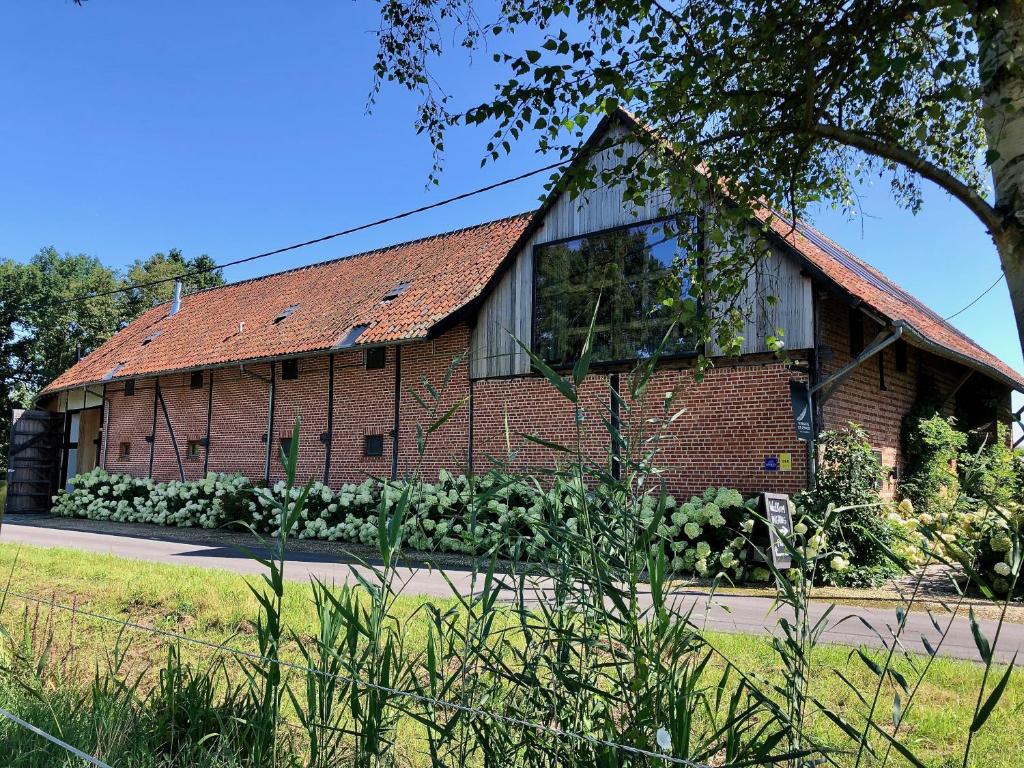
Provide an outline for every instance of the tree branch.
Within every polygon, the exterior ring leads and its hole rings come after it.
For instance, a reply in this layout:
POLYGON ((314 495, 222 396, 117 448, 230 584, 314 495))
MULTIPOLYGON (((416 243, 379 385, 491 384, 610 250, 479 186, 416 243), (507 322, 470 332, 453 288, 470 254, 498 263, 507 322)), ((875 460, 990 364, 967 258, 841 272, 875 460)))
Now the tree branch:
POLYGON ((994 235, 1000 232, 1004 225, 1003 218, 997 209, 989 203, 976 191, 945 170, 897 144, 884 141, 828 124, 818 124, 799 129, 812 135, 839 143, 891 161, 903 166, 938 185, 965 205, 987 228, 994 235))

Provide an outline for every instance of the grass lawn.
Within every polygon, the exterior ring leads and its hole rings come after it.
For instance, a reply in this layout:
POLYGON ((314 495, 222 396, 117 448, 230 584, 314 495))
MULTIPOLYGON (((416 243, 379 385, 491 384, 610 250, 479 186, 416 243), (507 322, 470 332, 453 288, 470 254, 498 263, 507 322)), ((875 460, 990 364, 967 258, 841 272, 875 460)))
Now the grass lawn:
MULTIPOLYGON (((246 649, 253 647, 252 623, 257 614, 257 602, 247 587, 247 577, 223 571, 156 564, 75 551, 0 544, 0 580, 10 576, 12 590, 76 605, 94 612, 147 624, 246 649)), ((904 736, 928 766, 958 765, 981 677, 981 667, 969 662, 938 658, 905 720, 904 736)), ((1021 765, 1024 737, 1019 718, 1024 705, 1024 683, 1016 672, 988 723, 975 740, 972 765, 989 768, 1009 768, 1021 765)), ((820 647, 813 660, 812 693, 839 714, 858 705, 855 695, 837 676, 842 673, 870 698, 877 679, 848 647, 820 647)), ((754 636, 708 633, 707 640, 742 670, 778 680, 781 673, 768 639, 754 636)), ((80 616, 72 620, 68 612, 53 612, 57 637, 73 638, 79 658, 91 664, 113 645, 117 629, 80 616)), ((316 621, 307 585, 291 582, 286 586, 285 619, 290 630, 299 634, 312 634, 316 621)), ((403 597, 398 609, 408 623, 414 648, 426 643, 426 622, 418 612, 427 598, 403 597)), ((163 657, 165 641, 136 632, 130 660, 140 668, 163 657)), ((24 618, 36 620, 23 601, 8 599, 0 619, 8 627, 24 618)), ((814 722, 814 730, 827 741, 835 736, 823 715, 814 722)), ((197 662, 210 654, 205 649, 182 646, 183 656, 197 662)), ((886 713, 891 707, 891 694, 884 693, 881 707, 886 713)), ((908 664, 901 662, 897 668, 909 673, 908 664)), ((60 643, 56 644, 53 656, 60 656, 60 643)), ((907 764, 891 758, 889 765, 907 764)))

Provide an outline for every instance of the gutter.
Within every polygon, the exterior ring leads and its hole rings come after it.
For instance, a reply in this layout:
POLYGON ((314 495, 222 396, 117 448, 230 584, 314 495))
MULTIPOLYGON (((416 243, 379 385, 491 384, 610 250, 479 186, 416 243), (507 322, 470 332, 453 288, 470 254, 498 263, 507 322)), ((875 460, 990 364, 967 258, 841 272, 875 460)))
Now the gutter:
POLYGON ((1005 385, 1013 391, 1024 393, 1024 386, 1004 373, 973 358, 955 351, 946 346, 937 343, 922 334, 909 323, 900 319, 893 324, 903 330, 915 345, 936 355, 953 361, 980 372, 1005 385))

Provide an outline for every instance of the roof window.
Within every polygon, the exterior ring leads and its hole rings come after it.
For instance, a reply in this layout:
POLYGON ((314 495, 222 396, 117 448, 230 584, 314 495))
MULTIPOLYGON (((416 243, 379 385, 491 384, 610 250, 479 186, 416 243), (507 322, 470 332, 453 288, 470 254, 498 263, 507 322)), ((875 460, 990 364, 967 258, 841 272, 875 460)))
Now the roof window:
POLYGON ((115 366, 101 377, 101 381, 107 381, 111 379, 115 376, 124 368, 125 364, 123 363, 117 363, 115 366))
POLYGON ((287 307, 278 314, 273 320, 273 324, 278 324, 290 316, 299 309, 300 305, 297 303, 287 307))
POLYGON ((364 331, 366 331, 369 326, 366 324, 359 324, 352 327, 336 347, 343 348, 353 346, 364 331))
POLYGON ((408 282, 400 282, 384 295, 382 301, 390 301, 399 297, 412 285, 408 282))
POLYGON ((158 330, 146 336, 141 343, 143 346, 147 345, 163 334, 163 330, 158 330))

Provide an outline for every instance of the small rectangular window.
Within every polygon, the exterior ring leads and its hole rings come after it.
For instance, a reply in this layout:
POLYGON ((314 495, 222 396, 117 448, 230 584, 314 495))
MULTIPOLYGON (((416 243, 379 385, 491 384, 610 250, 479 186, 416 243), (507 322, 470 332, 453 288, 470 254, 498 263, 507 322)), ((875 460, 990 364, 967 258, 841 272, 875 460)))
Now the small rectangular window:
POLYGON ((386 348, 382 347, 366 349, 365 358, 365 367, 367 370, 382 369, 386 366, 386 348))
POLYGON ((299 378, 298 361, 297 359, 283 360, 281 366, 281 376, 282 380, 295 380, 299 378))
POLYGON ((364 456, 371 457, 382 457, 384 450, 384 435, 376 434, 374 435, 366 435, 364 442, 364 456))
POLYGON ((131 379, 124 382, 124 396, 128 397, 130 396, 134 396, 135 392, 135 379, 131 379))
POLYGON ((201 389, 203 386, 203 373, 199 371, 192 373, 190 379, 190 389, 201 389))
POLYGON ((281 437, 280 440, 281 457, 282 461, 286 459, 290 456, 292 444, 292 437, 281 437))
POLYGON ((130 442, 121 442, 119 446, 118 456, 120 460, 129 460, 131 456, 131 446, 130 442))
POLYGON ((903 340, 898 340, 894 345, 894 362, 895 370, 900 373, 906 373, 908 368, 907 345, 903 340))
POLYGON ((200 458, 201 454, 202 441, 198 440, 189 440, 187 446, 187 450, 186 454, 188 459, 193 460, 197 460, 200 458))
POLYGON ((859 356, 864 349, 864 327, 862 314, 858 309, 851 307, 849 310, 849 335, 850 355, 853 357, 859 356))

